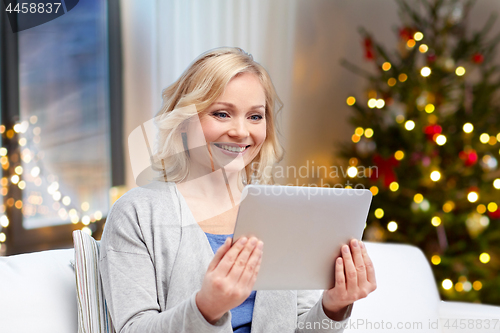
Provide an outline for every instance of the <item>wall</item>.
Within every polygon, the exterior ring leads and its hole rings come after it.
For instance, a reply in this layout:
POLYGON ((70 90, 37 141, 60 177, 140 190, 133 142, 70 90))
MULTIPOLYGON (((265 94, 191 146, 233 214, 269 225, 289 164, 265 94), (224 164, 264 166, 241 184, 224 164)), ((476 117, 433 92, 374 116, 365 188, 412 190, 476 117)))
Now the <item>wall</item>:
MULTIPOLYGON (((284 29, 286 24, 288 42, 282 45, 292 45, 292 68, 289 77, 285 72, 288 66, 280 67, 282 54, 289 51, 275 45, 260 45, 255 56, 271 73, 278 91, 285 101, 285 107, 281 117, 286 155, 280 166, 293 166, 297 168, 307 165, 342 165, 340 161, 336 161, 333 157, 338 142, 348 140, 354 130, 348 123, 350 108, 345 104, 346 97, 353 94, 361 97, 366 81, 340 66, 340 59, 345 58, 370 71, 372 64, 363 60, 363 48, 357 27, 362 26, 372 32, 376 39, 392 50, 397 40, 393 29, 399 22, 396 3, 392 0, 306 0, 289 1, 293 13, 282 9, 286 1, 274 0, 266 10, 266 19, 273 23, 265 28, 269 33, 284 29), (291 24, 281 16, 285 14, 296 23, 291 24)), ((126 144, 130 132, 157 112, 159 106, 161 87, 166 86, 171 78, 158 77, 158 68, 168 68, 166 55, 159 59, 158 54, 168 53, 168 48, 158 51, 160 40, 157 30, 165 16, 157 14, 156 1, 128 0, 122 2, 124 50, 125 122, 124 139, 126 144)), ((471 27, 480 27, 490 12, 500 12, 500 0, 477 0, 471 15, 471 27)), ((127 189, 135 186, 127 154, 126 169, 127 189)), ((237 46, 255 48, 242 42, 233 34, 229 34, 237 46)), ((314 183, 319 180, 312 177, 304 177, 298 184, 314 183)), ((296 183, 293 177, 277 179, 281 183, 296 183)), ((194 54, 202 53, 201 46, 219 46, 197 41, 201 51, 195 50, 194 54)), ((213 1, 220 9, 232 1, 213 1)), ((230 7, 244 17, 241 5, 230 7)), ((193 59, 186 60, 181 58, 183 67, 193 59)), ((194 21, 189 12, 184 11, 190 20, 194 21)), ((201 15, 204 20, 211 21, 208 12, 208 17, 201 15)), ((225 39, 219 39, 215 43, 225 43, 225 39)), ((500 31, 497 23, 494 31, 500 31)), ((178 69, 169 73, 179 73, 178 69)))

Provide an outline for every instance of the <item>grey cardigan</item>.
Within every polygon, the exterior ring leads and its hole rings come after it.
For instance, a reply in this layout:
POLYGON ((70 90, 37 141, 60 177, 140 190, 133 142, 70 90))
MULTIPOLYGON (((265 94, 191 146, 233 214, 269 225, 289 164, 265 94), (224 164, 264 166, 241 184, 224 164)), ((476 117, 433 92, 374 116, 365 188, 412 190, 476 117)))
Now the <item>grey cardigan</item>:
MULTIPOLYGON (((157 332, 214 332, 227 333, 232 332, 230 311, 226 313, 215 325, 208 323, 201 314, 195 303, 195 295, 201 287, 205 272, 214 255, 204 232, 196 222, 186 202, 173 183, 155 182, 145 187, 135 188, 123 195, 113 206, 109 213, 102 237, 100 249, 100 269, 103 289, 112 320, 118 332, 152 333, 157 332)), ((324 313, 321 301, 322 291, 286 290, 257 292, 252 320, 252 332, 342 332, 348 318, 340 322, 331 321, 324 313)), ((345 318, 350 315, 350 308, 345 318)))

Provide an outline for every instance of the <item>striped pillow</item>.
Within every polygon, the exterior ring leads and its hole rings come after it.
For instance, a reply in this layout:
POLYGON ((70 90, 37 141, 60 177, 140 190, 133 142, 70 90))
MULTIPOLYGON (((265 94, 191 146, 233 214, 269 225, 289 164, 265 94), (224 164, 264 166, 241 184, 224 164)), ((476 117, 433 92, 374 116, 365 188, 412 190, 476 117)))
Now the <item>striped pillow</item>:
POLYGON ((102 288, 98 265, 99 261, 99 242, 87 234, 78 229, 73 232, 73 239, 75 251, 75 265, 76 285, 78 309, 78 321, 79 333, 113 333, 115 332, 106 303, 102 288))

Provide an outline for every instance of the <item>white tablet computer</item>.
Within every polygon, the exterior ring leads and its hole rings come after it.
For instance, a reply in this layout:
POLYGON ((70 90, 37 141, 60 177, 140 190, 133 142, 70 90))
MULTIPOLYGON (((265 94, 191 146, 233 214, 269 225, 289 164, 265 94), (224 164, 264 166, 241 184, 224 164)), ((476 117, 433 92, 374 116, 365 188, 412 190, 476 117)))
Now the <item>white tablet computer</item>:
POLYGON ((243 236, 249 237, 256 236, 264 242, 264 251, 260 270, 253 290, 290 290, 313 289, 328 289, 333 286, 334 262, 340 254, 340 247, 354 238, 361 239, 372 199, 371 191, 363 189, 348 189, 312 187, 266 185, 247 185, 243 191, 237 218, 233 240, 236 241, 243 236))

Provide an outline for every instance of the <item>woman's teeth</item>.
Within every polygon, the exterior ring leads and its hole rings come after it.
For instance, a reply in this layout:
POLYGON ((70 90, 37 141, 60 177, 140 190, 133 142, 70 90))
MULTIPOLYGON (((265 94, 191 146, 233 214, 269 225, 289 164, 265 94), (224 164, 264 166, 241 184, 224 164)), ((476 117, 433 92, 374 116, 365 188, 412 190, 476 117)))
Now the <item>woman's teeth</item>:
POLYGON ((231 152, 236 152, 240 153, 246 150, 247 147, 238 147, 223 145, 217 145, 218 147, 231 152))

